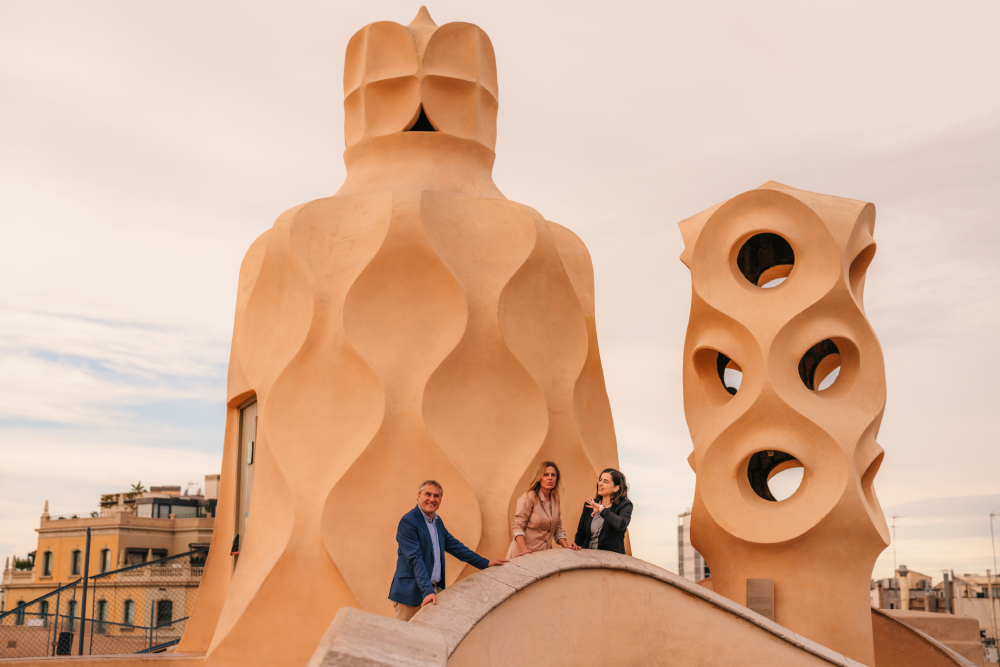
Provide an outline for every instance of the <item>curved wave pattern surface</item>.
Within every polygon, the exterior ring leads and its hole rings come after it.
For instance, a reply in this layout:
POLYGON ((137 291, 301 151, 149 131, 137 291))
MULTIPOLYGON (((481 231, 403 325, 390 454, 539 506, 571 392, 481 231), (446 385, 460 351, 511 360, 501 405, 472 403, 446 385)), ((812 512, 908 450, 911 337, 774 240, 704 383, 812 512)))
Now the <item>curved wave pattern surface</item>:
POLYGON ((713 590, 741 604, 748 604, 748 579, 774 579, 774 615, 776 622, 863 663, 873 665, 869 580, 876 556, 889 544, 887 526, 872 485, 884 452, 876 441, 885 403, 886 388, 881 347, 864 313, 862 294, 864 274, 873 255, 874 208, 871 204, 807 192, 770 182, 679 223, 686 244, 682 259, 692 273, 692 305, 684 352, 684 401, 694 449, 689 459, 697 479, 691 522, 691 541, 710 567, 713 590), (791 496, 777 502, 767 485, 773 476, 792 467, 803 467, 801 484, 791 496), (726 370, 742 372, 739 387, 726 385, 726 370))
MULTIPOLYGON (((498 90, 492 44, 480 28, 463 22, 438 27, 423 8, 409 27, 384 21, 364 27, 348 45, 344 82, 347 179, 336 195, 291 209, 253 244, 241 267, 229 374, 227 426, 216 527, 203 585, 179 651, 207 651, 206 665, 305 664, 339 607, 350 606, 392 615, 388 593, 397 559, 396 530, 400 517, 414 507, 419 482, 435 478, 445 487, 440 514, 452 534, 485 557, 502 558, 509 546, 512 509, 540 460, 553 459, 561 465, 566 496, 564 523, 572 528, 601 468, 618 464, 614 430, 597 347, 591 260, 580 238, 526 206, 507 200, 492 181, 498 90), (238 561, 230 555, 238 512, 239 406, 256 397, 258 405, 256 461, 246 534, 240 536, 238 561)), ((447 584, 469 571, 448 555, 447 584)))

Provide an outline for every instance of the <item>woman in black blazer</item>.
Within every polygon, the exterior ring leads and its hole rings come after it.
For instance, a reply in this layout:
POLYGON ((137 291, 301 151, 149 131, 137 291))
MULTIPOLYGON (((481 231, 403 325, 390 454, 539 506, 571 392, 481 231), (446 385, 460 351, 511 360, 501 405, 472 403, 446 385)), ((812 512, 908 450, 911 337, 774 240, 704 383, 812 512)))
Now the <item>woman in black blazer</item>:
POLYGON ((625 553, 624 537, 632 515, 633 505, 627 497, 628 486, 624 475, 616 469, 610 468, 603 470, 598 480, 596 497, 585 504, 574 542, 583 549, 597 549, 625 553))

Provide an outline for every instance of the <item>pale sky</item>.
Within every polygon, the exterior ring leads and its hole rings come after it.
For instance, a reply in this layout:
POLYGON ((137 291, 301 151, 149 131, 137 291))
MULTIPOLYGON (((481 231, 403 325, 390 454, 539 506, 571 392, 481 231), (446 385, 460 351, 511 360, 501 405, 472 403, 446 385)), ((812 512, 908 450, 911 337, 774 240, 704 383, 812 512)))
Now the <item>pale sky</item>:
MULTIPOLYGON (((956 3, 850 1, 823 4, 795 2, 438 2, 428 7, 436 22, 475 22, 491 36, 497 55, 501 99, 495 180, 505 195, 574 230, 588 245, 595 265, 599 340, 624 470, 637 508, 630 534, 635 555, 676 570, 676 516, 692 503, 694 476, 686 462, 691 446, 681 399, 681 355, 691 296, 677 221, 772 179, 794 187, 876 203, 878 248, 866 285, 865 305, 885 354, 889 398, 879 440, 887 454, 875 485, 887 517, 898 514, 897 561, 939 579, 942 568, 981 573, 992 566, 988 514, 1000 510, 995 383, 1000 376, 1000 48, 997 0, 956 3)), ((251 242, 293 205, 335 193, 343 179, 342 67, 346 42, 355 31, 376 19, 409 23, 420 5, 407 2, 63 2, 3 0, 0 17, 0 557, 34 549, 38 517, 47 498, 53 514, 92 511, 99 493, 124 490, 131 484, 185 484, 220 470, 227 364, 239 263, 251 242)), ((880 557, 873 576, 892 576, 892 547, 880 557)))

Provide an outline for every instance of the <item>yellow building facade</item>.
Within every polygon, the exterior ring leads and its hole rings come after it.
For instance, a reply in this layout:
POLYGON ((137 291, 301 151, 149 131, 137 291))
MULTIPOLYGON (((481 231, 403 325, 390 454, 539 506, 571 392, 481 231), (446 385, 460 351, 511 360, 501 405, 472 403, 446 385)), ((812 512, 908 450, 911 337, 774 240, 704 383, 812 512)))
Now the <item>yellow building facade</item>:
MULTIPOLYGON (((16 570, 11 562, 5 569, 0 591, 0 611, 8 611, 20 601, 27 602, 49 593, 61 585, 77 580, 82 576, 86 559, 86 529, 91 528, 90 574, 93 575, 209 546, 214 524, 214 498, 209 497, 213 485, 206 484, 206 495, 182 496, 179 487, 155 487, 137 497, 125 500, 126 494, 115 494, 122 500, 111 507, 103 507, 97 516, 82 515, 54 516, 49 514, 47 502, 40 519, 34 565, 30 570, 16 570)), ((208 483, 214 478, 217 490, 218 474, 206 477, 208 483)))
POLYGON ((79 619, 83 608, 82 586, 59 589, 83 578, 87 563, 87 528, 91 535, 86 608, 85 653, 129 653, 179 638, 200 586, 205 554, 171 558, 208 547, 213 531, 217 475, 206 477, 206 494, 182 495, 179 487, 153 487, 148 491, 104 495, 100 511, 82 515, 50 516, 47 503, 39 521, 37 549, 28 559, 7 560, 0 586, 0 612, 15 612, 4 617, 0 624, 4 640, 0 650, 1 658, 79 653, 79 619))

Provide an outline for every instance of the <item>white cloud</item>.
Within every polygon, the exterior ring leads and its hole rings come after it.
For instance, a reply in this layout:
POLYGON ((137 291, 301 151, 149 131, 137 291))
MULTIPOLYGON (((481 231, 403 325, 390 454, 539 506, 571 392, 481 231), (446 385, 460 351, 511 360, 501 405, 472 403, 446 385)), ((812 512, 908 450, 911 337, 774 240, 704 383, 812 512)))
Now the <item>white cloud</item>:
POLYGON ((197 487, 203 487, 205 474, 219 474, 222 453, 187 450, 183 446, 159 447, 109 441, 94 433, 73 429, 38 431, 5 428, 0 447, 0 487, 0 555, 15 552, 22 556, 35 548, 35 533, 45 500, 48 500, 51 515, 86 514, 97 510, 100 495, 129 489, 131 484, 142 481, 145 486, 194 482, 197 487))
POLYGON ((216 402, 224 396, 220 382, 226 350, 221 341, 203 333, 128 323, 103 321, 0 307, 0 374, 5 380, 0 386, 0 420, 34 421, 77 426, 98 425, 111 426, 120 420, 118 408, 168 400, 187 399, 216 402))

